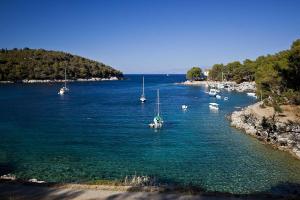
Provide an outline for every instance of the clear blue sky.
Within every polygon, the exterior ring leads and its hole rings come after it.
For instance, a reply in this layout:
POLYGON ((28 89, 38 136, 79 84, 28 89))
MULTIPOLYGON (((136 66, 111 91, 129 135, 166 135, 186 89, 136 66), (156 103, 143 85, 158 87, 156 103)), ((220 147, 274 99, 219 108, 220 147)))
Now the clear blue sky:
POLYGON ((108 0, 98 1, 88 0, 84 1, 66 0, 38 0, 34 1, 26 0, 15 1, 11 0, 0 0, 0 48, 20 48, 24 47, 63 51, 72 53, 102 62, 121 70, 125 73, 183 73, 192 66, 208 67, 216 63, 225 63, 237 60, 241 61, 247 58, 253 59, 260 55, 271 54, 289 47, 293 40, 300 38, 300 0, 239 0, 235 1, 225 0, 180 0, 108 0))

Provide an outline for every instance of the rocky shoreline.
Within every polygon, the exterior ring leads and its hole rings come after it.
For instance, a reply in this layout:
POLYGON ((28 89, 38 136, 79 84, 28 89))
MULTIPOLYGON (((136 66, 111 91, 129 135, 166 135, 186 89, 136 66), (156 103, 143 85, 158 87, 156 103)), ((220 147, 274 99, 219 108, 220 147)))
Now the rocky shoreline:
POLYGON ((221 89, 223 89, 224 85, 230 86, 229 87, 230 91, 243 92, 255 92, 256 90, 256 86, 255 82, 243 82, 238 84, 238 83, 231 81, 222 82, 220 81, 194 81, 186 80, 186 81, 178 83, 174 83, 178 85, 193 86, 198 86, 213 87, 221 89), (222 86, 222 88, 219 87, 222 86))
MULTIPOLYGON (((68 82, 85 82, 102 81, 109 81, 122 80, 117 77, 103 78, 91 77, 93 78, 83 79, 74 79, 76 80, 71 79, 65 80, 68 82)), ((44 80, 26 79, 18 81, 17 82, 20 83, 58 83, 63 82, 65 81, 60 79, 48 80, 50 79, 44 80)), ((0 85, 1 83, 3 84, 14 83, 16 82, 11 81, 0 81, 0 85)))
POLYGON ((231 122, 231 126, 232 126, 245 131, 245 133, 250 135, 278 149, 286 151, 290 153, 297 158, 300 159, 300 120, 297 114, 299 110, 299 106, 283 106, 283 112, 279 114, 274 113, 274 109, 270 107, 264 108, 261 101, 257 103, 249 106, 239 111, 233 112, 230 117, 231 122))

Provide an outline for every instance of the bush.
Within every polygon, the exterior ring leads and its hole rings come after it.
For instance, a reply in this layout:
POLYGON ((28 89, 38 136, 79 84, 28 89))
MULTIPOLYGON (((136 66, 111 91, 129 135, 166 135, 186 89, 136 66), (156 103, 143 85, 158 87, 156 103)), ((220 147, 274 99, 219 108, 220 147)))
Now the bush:
POLYGON ((300 105, 300 93, 299 91, 295 91, 291 89, 289 89, 289 90, 283 93, 283 97, 284 96, 286 97, 288 101, 287 103, 289 104, 300 105))

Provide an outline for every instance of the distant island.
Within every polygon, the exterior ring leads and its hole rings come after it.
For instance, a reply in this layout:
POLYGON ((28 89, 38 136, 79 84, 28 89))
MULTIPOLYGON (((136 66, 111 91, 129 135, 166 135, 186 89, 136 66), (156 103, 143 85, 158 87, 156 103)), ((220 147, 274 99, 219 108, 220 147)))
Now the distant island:
POLYGON ((120 79, 124 76, 122 72, 100 62, 95 61, 72 54, 59 51, 53 51, 41 49, 33 49, 27 48, 19 49, 15 48, 10 50, 4 49, 0 49, 0 82, 23 82, 23 80, 34 80, 38 82, 45 80, 64 80, 64 74, 65 68, 69 80, 108 80, 112 78, 111 80, 120 79))

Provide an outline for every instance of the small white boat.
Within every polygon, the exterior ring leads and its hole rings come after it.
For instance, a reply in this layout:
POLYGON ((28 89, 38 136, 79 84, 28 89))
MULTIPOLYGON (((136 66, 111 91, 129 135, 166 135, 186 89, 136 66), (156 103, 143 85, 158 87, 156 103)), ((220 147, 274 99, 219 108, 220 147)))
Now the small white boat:
POLYGON ((209 103, 209 108, 214 110, 218 110, 219 108, 219 104, 215 103, 209 103))
POLYGON ((65 69, 65 74, 64 87, 60 88, 59 92, 58 93, 59 95, 63 95, 68 92, 69 92, 69 88, 67 88, 66 81, 66 67, 65 69))
POLYGON ((142 94, 140 98, 140 100, 143 104, 146 100, 146 99, 144 91, 144 77, 143 75, 143 79, 142 90, 142 94))
POLYGON ((247 92, 247 95, 252 97, 257 98, 256 94, 254 93, 249 92, 248 94, 247 92))
POLYGON ((183 111, 187 110, 188 106, 186 105, 182 105, 182 110, 185 110, 183 111))
POLYGON ((221 99, 221 96, 217 94, 216 97, 217 99, 221 99))
POLYGON ((62 87, 62 89, 61 87, 58 93, 58 94, 63 95, 69 91, 69 89, 65 87, 62 87))
POLYGON ((159 104, 160 106, 159 99, 159 90, 157 90, 157 116, 154 117, 153 122, 154 123, 150 123, 149 126, 151 128, 156 128, 154 129, 162 128, 163 124, 163 120, 161 116, 160 115, 159 104))
POLYGON ((217 90, 213 88, 211 89, 210 90, 208 94, 210 95, 208 96, 216 96, 217 94, 217 90))
POLYGON ((228 97, 224 97, 224 99, 226 102, 229 98, 228 97))
POLYGON ((224 84, 222 83, 218 83, 217 86, 218 89, 223 89, 224 88, 224 84))

